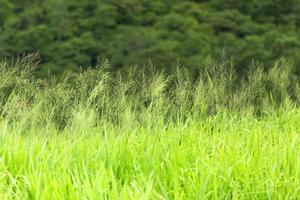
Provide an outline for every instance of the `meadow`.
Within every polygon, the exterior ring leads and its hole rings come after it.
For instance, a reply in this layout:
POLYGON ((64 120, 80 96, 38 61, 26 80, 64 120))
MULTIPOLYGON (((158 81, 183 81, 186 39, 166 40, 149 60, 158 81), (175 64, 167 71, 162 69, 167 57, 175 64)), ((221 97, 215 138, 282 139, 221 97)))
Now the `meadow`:
POLYGON ((108 63, 104 61, 97 67, 75 74, 68 74, 43 80, 37 77, 34 72, 39 66, 33 55, 12 61, 2 60, 0 64, 0 199, 7 199, 298 199, 300 195, 300 125, 299 121, 300 117, 300 82, 293 72, 294 66, 285 60, 280 60, 267 69, 256 63, 242 76, 238 75, 229 61, 207 64, 195 76, 179 66, 174 66, 170 72, 156 72, 150 63, 144 68, 133 67, 121 72, 112 72, 108 63))

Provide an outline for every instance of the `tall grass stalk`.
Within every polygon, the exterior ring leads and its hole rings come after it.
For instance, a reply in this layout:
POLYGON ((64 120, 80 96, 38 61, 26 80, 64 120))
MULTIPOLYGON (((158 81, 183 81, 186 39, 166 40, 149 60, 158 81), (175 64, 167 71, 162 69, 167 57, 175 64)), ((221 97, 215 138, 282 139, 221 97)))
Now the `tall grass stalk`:
POLYGON ((81 73, 43 80, 33 75, 37 66, 34 55, 14 61, 0 61, 0 199, 7 199, 297 199, 300 195, 300 162, 299 158, 300 142, 299 80, 293 74, 293 68, 287 61, 279 60, 269 71, 257 65, 251 67, 252 70, 242 77, 237 75, 231 63, 223 63, 207 65, 196 76, 179 67, 174 67, 171 73, 157 72, 150 67, 141 69, 135 68, 122 72, 111 72, 109 64, 105 62, 94 68, 81 73))

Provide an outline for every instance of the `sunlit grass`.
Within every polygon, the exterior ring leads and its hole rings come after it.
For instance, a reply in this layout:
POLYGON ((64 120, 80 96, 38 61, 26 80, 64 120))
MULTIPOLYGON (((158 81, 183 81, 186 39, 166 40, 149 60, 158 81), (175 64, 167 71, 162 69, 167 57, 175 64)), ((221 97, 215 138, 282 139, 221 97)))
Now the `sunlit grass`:
POLYGON ((32 59, 28 58, 13 64, 8 62, 0 64, 0 97, 1 101, 0 136, 0 199, 297 199, 300 195, 300 111, 297 107, 298 103, 298 80, 291 75, 291 67, 283 61, 276 64, 274 70, 264 71, 259 68, 250 72, 244 79, 240 80, 230 66, 222 65, 222 73, 210 68, 202 72, 196 80, 183 70, 177 68, 169 75, 147 71, 127 71, 122 75, 109 72, 107 63, 103 63, 99 68, 63 78, 44 81, 34 77, 32 73, 32 59))
POLYGON ((203 121, 192 121, 186 124, 173 124, 166 128, 160 126, 155 129, 139 128, 127 130, 117 130, 112 127, 99 127, 91 129, 87 128, 80 132, 66 130, 63 134, 50 129, 32 131, 20 135, 19 130, 14 128, 10 129, 5 123, 1 123, 1 170, 0 189, 2 198, 63 199, 179 199, 222 199, 226 198, 241 199, 296 199, 300 194, 299 172, 300 168, 299 156, 300 148, 299 126, 300 112, 295 110, 285 113, 281 116, 272 115, 259 121, 253 118, 227 115, 218 115, 203 121))

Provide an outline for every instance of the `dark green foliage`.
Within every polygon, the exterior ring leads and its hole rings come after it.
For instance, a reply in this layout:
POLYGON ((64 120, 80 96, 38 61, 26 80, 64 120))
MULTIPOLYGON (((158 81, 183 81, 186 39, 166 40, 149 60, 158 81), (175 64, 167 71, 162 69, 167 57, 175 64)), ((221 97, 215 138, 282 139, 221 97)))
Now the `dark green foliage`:
POLYGON ((294 61, 296 66, 300 65, 300 32, 300 0, 191 0, 187 1, 179 0, 101 0, 97 1, 91 0, 30 0, 26 1, 16 0, 0 0, 0 58, 16 56, 26 53, 39 52, 42 62, 40 74, 44 75, 49 71, 59 73, 63 71, 74 71, 91 66, 95 66, 100 59, 107 58, 115 69, 132 65, 141 65, 150 59, 159 68, 163 68, 179 61, 189 69, 194 70, 209 59, 220 58, 224 52, 235 61, 238 72, 246 71, 242 66, 248 66, 255 59, 267 65, 281 57, 286 57, 294 61))

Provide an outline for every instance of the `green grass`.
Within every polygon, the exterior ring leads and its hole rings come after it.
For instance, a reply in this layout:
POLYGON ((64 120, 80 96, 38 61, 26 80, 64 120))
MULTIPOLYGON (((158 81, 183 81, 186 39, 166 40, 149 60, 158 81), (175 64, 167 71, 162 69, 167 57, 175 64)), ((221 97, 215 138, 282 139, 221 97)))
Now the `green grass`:
POLYGON ((1 140, 0 185, 1 199, 9 199, 15 197, 23 199, 148 199, 297 199, 300 194, 300 164, 299 160, 300 144, 299 125, 300 111, 294 110, 285 113, 281 116, 272 115, 259 121, 253 118, 224 115, 221 114, 203 121, 194 121, 184 124, 178 124, 152 129, 142 128, 117 130, 112 127, 85 127, 83 131, 73 130, 67 130, 62 134, 52 129, 32 130, 22 136, 18 128, 9 128, 6 123, 1 123, 1 140))
POLYGON ((105 62, 99 68, 74 75, 68 75, 60 79, 42 80, 34 77, 32 59, 29 57, 12 63, 4 61, 0 64, 0 103, 0 199, 297 199, 300 195, 300 115, 297 78, 292 76, 292 67, 284 61, 277 62, 269 72, 257 67, 243 78, 238 78, 228 63, 208 66, 196 79, 182 69, 175 68, 171 74, 155 73, 150 70, 138 70, 126 71, 121 74, 109 72, 109 67, 105 62))

